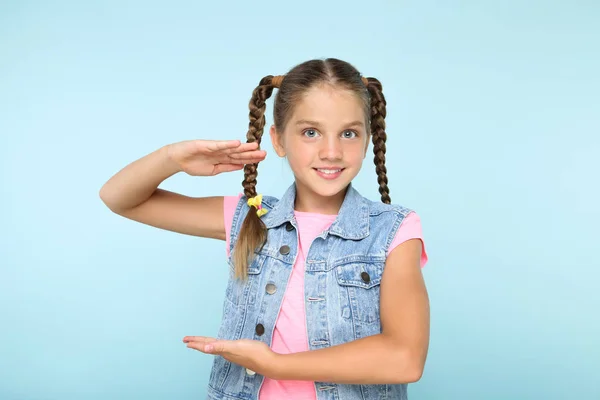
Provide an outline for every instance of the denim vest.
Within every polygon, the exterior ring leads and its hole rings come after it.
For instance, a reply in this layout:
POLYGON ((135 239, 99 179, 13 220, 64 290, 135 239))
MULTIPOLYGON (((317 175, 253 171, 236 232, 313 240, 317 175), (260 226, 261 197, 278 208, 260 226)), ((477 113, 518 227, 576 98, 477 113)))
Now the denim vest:
MULTIPOLYGON (((337 217, 330 227, 319 235, 312 243, 307 254, 305 266, 305 305, 309 350, 316 350, 381 333, 379 306, 380 284, 388 249, 401 223, 411 210, 398 206, 374 202, 362 197, 350 184, 337 217)), ((234 280, 232 261, 229 257, 230 274, 223 309, 223 320, 217 337, 230 340, 253 339, 271 345, 273 331, 298 249, 298 237, 294 211, 296 188, 293 183, 278 202, 276 198, 263 196, 263 205, 269 212, 261 217, 268 230, 267 240, 262 248, 255 251, 255 257, 248 269, 248 281, 234 280)), ((216 355, 211 371, 208 388, 208 399, 215 400, 257 399, 264 377, 216 355)), ((314 382, 318 400, 391 399, 398 400, 407 399, 407 384, 360 385, 314 382)), ((230 251, 234 248, 241 225, 249 210, 243 195, 234 214, 231 232, 230 251)))

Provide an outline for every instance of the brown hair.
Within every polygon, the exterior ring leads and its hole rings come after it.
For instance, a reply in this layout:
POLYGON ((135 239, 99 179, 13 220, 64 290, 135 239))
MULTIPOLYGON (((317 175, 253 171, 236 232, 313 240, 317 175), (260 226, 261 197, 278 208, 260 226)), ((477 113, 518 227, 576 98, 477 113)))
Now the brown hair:
MULTIPOLYGON (((364 105, 366 125, 371 132, 373 145, 374 160, 382 203, 391 203, 388 186, 387 171, 385 164, 386 141, 387 137, 385 130, 386 102, 382 92, 382 84, 373 77, 365 78, 349 63, 333 58, 323 60, 311 60, 295 66, 284 76, 268 75, 261 79, 258 86, 254 89, 249 105, 249 128, 247 134, 247 142, 261 142, 265 123, 266 100, 271 96, 274 88, 279 88, 274 100, 274 123, 278 132, 283 132, 293 113, 293 108, 307 90, 318 84, 326 83, 354 92, 360 98, 364 105)), ((247 278, 247 270, 256 249, 263 245, 267 236, 266 226, 257 214, 255 208, 251 208, 242 224, 233 253, 233 260, 235 267, 235 276, 243 279, 247 278)), ((247 164, 244 168, 244 179, 242 183, 246 199, 256 196, 257 164, 247 164)))

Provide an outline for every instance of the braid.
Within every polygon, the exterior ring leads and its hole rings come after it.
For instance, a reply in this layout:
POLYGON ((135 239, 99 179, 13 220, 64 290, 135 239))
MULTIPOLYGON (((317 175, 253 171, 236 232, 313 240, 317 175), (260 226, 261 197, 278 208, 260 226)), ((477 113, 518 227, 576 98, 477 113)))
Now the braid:
POLYGON ((391 201, 389 194, 387 171, 385 164, 386 159, 385 156, 387 135, 385 131, 386 101, 382 91, 382 86, 378 79, 369 77, 367 86, 371 99, 370 115, 371 123, 371 128, 374 157, 374 163, 376 167, 377 178, 382 202, 390 205, 391 201))
MULTIPOLYGON (((233 258, 235 269, 235 276, 246 280, 248 267, 252 261, 255 250, 265 243, 267 235, 267 229, 263 222, 257 214, 255 208, 250 209, 242 224, 233 253, 233 258)), ((247 143, 258 142, 259 146, 261 141, 266 120, 264 115, 266 107, 266 101, 272 94, 274 86, 272 82, 273 76, 269 75, 261 79, 258 86, 254 90, 249 105, 249 126, 247 134, 247 143)), ((256 196, 257 172, 258 163, 244 165, 244 178, 242 184, 246 198, 250 198, 256 196)))
MULTIPOLYGON (((267 76, 260 80, 259 86, 255 88, 249 103, 249 118, 250 120, 247 135, 247 143, 258 142, 260 149, 260 145, 266 121, 265 117, 266 101, 271 95, 273 91, 273 87, 271 84, 272 76, 267 76)), ((244 167, 244 179, 242 183, 244 190, 244 194, 248 197, 252 197, 256 196, 257 170, 258 163, 246 164, 244 167)))

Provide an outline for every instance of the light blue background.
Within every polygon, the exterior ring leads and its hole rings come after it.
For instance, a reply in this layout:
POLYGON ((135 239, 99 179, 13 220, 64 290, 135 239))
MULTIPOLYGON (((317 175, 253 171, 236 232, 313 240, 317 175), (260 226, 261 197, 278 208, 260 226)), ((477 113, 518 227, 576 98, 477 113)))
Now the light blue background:
MULTIPOLYGON (((392 200, 415 209, 421 214, 430 262, 424 271, 431 302, 431 344, 424 377, 409 387, 410 399, 600 399, 599 244, 600 206, 600 78, 600 5, 594 1, 380 1, 226 2, 0 1, 0 399, 203 399, 212 357, 187 349, 181 340, 184 335, 216 335, 226 279, 223 242, 184 236, 134 223, 111 213, 98 198, 100 186, 123 166, 165 144, 188 139, 245 138, 250 93, 264 75, 281 74, 304 60, 332 56, 350 61, 366 75, 381 79, 388 102, 388 166, 392 200)), ((196 196, 236 194, 241 190, 241 171, 207 179, 176 175, 161 187, 196 196)), ((277 196, 292 182, 289 167, 272 152, 259 169, 259 190, 277 196)), ((364 195, 378 199, 374 168, 369 158, 355 184, 364 195)), ((268 101, 268 123, 272 122, 272 101, 268 101)))

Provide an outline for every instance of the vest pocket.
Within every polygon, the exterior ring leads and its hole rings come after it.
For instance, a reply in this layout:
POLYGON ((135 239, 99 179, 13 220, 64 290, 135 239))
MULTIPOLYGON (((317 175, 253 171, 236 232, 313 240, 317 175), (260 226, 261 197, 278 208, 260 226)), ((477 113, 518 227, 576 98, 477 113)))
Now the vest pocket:
POLYGON ((357 322, 371 324, 380 324, 379 306, 380 296, 380 286, 384 263, 373 263, 353 262, 335 267, 336 278, 339 285, 339 292, 342 317, 353 320, 357 322))
POLYGON ((248 280, 235 279, 234 272, 235 271, 232 258, 229 258, 230 277, 227 284, 226 295, 227 300, 236 305, 240 305, 253 304, 255 301, 259 276, 262 271, 266 258, 265 254, 255 253, 254 259, 248 268, 248 280))

